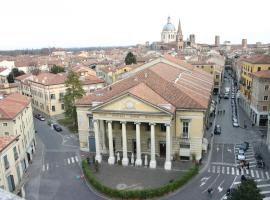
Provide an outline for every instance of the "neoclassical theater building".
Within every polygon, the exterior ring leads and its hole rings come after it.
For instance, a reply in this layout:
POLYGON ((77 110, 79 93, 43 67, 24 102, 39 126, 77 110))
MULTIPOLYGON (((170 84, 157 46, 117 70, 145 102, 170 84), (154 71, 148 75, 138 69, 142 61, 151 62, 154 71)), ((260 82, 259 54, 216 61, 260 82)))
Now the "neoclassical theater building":
POLYGON ((148 160, 150 168, 156 168, 158 158, 164 161, 164 167, 167 171, 171 169, 171 160, 176 156, 184 159, 191 158, 193 154, 198 161, 202 156, 202 152, 207 149, 207 140, 204 136, 209 110, 211 99, 211 94, 213 87, 213 77, 209 74, 198 69, 182 61, 171 58, 160 57, 150 62, 140 66, 130 73, 128 77, 82 98, 76 102, 78 121, 79 137, 81 150, 94 152, 96 159, 99 163, 104 157, 109 164, 114 164, 119 156, 123 165, 129 165, 133 156, 136 166, 145 165, 145 160, 148 160))

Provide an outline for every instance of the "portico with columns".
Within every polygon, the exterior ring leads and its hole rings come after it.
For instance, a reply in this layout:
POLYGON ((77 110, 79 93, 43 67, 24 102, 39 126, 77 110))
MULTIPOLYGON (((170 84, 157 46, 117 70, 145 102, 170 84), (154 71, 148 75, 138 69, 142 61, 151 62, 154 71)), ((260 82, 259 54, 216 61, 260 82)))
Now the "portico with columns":
POLYGON ((130 164, 131 154, 134 154, 135 162, 135 166, 143 166, 144 164, 143 159, 146 154, 149 160, 149 168, 156 168, 157 164, 156 157, 162 156, 159 147, 160 142, 165 142, 166 146, 164 169, 169 170, 171 169, 171 116, 163 116, 164 120, 162 121, 155 116, 144 117, 145 119, 137 115, 127 114, 113 114, 97 113, 93 112, 93 119, 95 136, 96 148, 96 157, 95 157, 98 162, 101 162, 102 158, 102 152, 100 146, 108 146, 108 164, 112 165, 116 163, 116 156, 117 152, 121 152, 121 162, 123 166, 127 166, 130 164), (99 128, 99 124, 102 120, 106 122, 105 133, 105 144, 101 145, 102 139, 101 141, 102 136, 99 128), (162 126, 166 127, 165 132, 160 132, 158 129, 162 126), (107 116, 111 114, 111 117, 107 116), (141 118, 141 120, 137 119, 141 118))

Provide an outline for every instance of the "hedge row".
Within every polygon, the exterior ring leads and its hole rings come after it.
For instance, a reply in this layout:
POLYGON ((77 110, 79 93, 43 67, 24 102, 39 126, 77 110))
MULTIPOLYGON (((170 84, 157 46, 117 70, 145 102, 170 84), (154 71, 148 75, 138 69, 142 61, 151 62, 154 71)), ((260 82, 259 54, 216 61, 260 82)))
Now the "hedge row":
POLYGON ((179 188, 188 182, 193 177, 198 173, 198 167, 194 166, 188 170, 185 174, 177 179, 170 182, 162 186, 156 188, 152 188, 139 190, 119 190, 108 187, 99 182, 92 173, 92 172, 87 163, 85 159, 82 162, 82 168, 86 179, 95 189, 104 194, 110 197, 129 199, 137 198, 141 199, 145 199, 149 198, 158 197, 162 196, 179 188))

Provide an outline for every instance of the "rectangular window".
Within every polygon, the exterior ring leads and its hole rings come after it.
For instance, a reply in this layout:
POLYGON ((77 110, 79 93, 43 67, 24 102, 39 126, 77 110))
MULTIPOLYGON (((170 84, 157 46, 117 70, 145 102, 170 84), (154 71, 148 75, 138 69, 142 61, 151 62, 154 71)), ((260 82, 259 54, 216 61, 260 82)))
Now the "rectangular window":
POLYGON ((15 146, 13 149, 14 156, 15 162, 18 158, 18 154, 17 149, 15 146))
POLYGON ((55 106, 52 106, 52 111, 55 112, 55 106))
POLYGON ((264 101, 267 101, 268 100, 268 96, 264 96, 264 101))
POLYGON ((7 123, 3 123, 3 126, 7 126, 7 123))
POLYGON ((92 132, 94 128, 93 121, 93 117, 91 116, 89 116, 89 128, 92 132))
POLYGON ((261 71, 261 67, 258 67, 258 71, 261 71))
POLYGON ((183 138, 188 138, 189 136, 189 121, 183 121, 182 124, 183 128, 182 126, 183 130, 182 128, 182 134, 183 138))
POLYGON ((61 104, 61 109, 64 110, 64 104, 61 104))
POLYGON ((59 93, 59 100, 63 100, 64 96, 64 93, 59 93))
POLYGON ((6 169, 10 168, 9 167, 9 162, 6 154, 3 159, 4 161, 5 170, 6 169))
POLYGON ((263 106, 263 111, 267 111, 267 106, 263 106))
POLYGON ((219 75, 216 75, 216 79, 219 79, 219 75))
POLYGON ((51 99, 55 99, 55 94, 51 94, 50 97, 51 99))
POLYGON ((9 134, 9 132, 5 132, 5 135, 8 136, 9 134))
POLYGON ((269 85, 265 85, 265 91, 268 91, 269 87, 269 85))
POLYGON ((160 124, 160 131, 162 132, 166 132, 166 128, 165 124, 160 124))

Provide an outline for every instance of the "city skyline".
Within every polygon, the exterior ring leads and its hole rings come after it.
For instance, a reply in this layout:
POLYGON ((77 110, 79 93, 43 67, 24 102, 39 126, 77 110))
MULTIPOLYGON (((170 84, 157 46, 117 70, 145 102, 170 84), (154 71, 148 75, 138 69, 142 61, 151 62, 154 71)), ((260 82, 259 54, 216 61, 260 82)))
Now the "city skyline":
POLYGON ((25 49, 51 47, 83 47, 106 46, 123 46, 141 44, 147 42, 160 41, 160 35, 163 27, 166 23, 167 17, 170 16, 175 27, 176 27, 180 18, 185 41, 190 34, 195 34, 197 43, 204 43, 213 44, 215 35, 219 35, 222 43, 226 40, 230 41, 234 44, 240 44, 243 38, 246 38, 249 44, 259 42, 266 43, 270 42, 267 36, 270 34, 270 27, 265 25, 267 22, 267 10, 269 3, 264 0, 257 1, 255 5, 253 1, 234 2, 230 0, 217 3, 212 0, 202 1, 190 1, 178 2, 173 0, 164 2, 146 1, 137 1, 133 4, 129 4, 122 0, 114 1, 108 1, 88 2, 84 0, 63 2, 45 1, 36 1, 30 0, 23 2, 15 0, 5 2, 1 2, 1 7, 4 8, 0 14, 0 21, 3 28, 0 34, 0 50, 17 49, 25 49))

